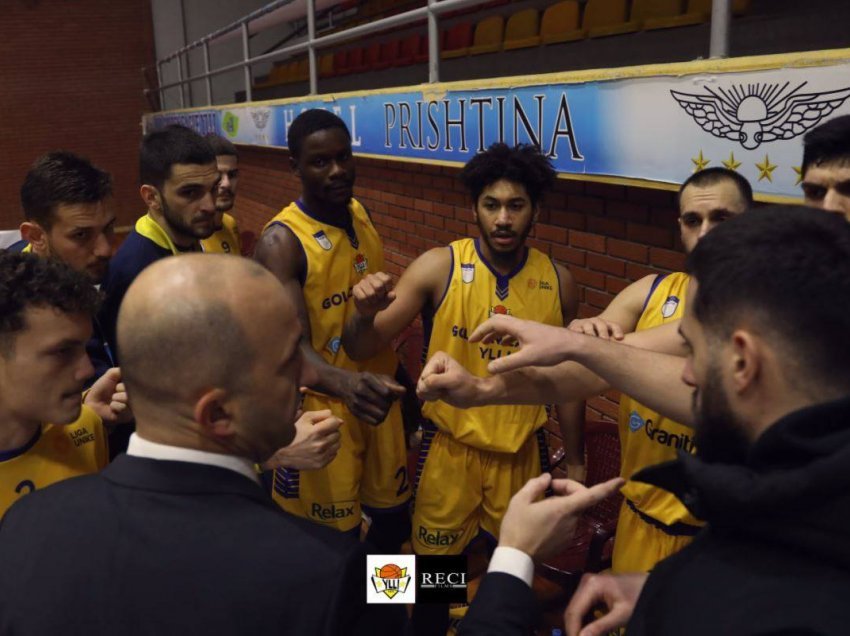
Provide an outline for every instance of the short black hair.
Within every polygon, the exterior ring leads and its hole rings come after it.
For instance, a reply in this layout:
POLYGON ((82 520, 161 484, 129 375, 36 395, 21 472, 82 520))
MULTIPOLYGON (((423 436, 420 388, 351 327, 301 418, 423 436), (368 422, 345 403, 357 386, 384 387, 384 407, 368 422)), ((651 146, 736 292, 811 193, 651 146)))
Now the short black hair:
POLYGON ((803 147, 802 174, 805 175, 808 169, 813 165, 818 165, 826 163, 835 163, 850 164, 850 115, 845 115, 830 120, 816 127, 806 134, 803 139, 803 147))
POLYGON ((336 128, 342 129, 350 139, 350 132, 342 119, 333 113, 322 109, 309 109, 298 115, 290 125, 287 135, 287 143, 289 151, 292 157, 297 159, 300 155, 304 139, 314 133, 325 129, 336 128))
POLYGON ((534 145, 522 144, 511 147, 503 143, 494 143, 487 150, 476 155, 464 166, 458 176, 471 195, 473 204, 477 203, 479 197, 484 188, 497 181, 503 179, 523 185, 531 201, 535 207, 545 191, 552 188, 555 182, 556 174, 549 159, 534 145))
POLYGON ((6 355, 11 349, 11 335, 26 328, 24 313, 30 307, 54 308, 64 313, 82 313, 94 317, 99 308, 102 297, 89 278, 56 260, 40 257, 34 254, 0 250, 0 353, 6 355))
POLYGON ((149 133, 142 139, 139 155, 141 185, 151 185, 161 190, 165 182, 170 177, 173 164, 190 164, 203 165, 216 162, 216 156, 209 142, 196 132, 184 126, 175 124, 149 133))
POLYGON ((752 186, 746 178, 736 171, 722 167, 711 167, 695 172, 684 181, 680 187, 678 194, 678 200, 681 204, 681 196, 686 187, 692 185, 696 187, 703 188, 711 186, 724 180, 730 180, 737 188, 748 209, 752 207, 754 202, 752 186))
POLYGON ((110 174, 94 166, 86 159, 66 151, 54 151, 39 157, 33 164, 26 176, 20 190, 21 204, 25 218, 38 224, 48 231, 51 227, 57 207, 62 204, 87 204, 99 202, 113 194, 113 186, 110 174))
POLYGON ((238 158, 238 153, 235 145, 227 139, 217 134, 208 134, 205 138, 210 145, 216 157, 222 155, 234 156, 238 158))
POLYGON ((698 284, 693 306, 694 314, 708 333, 725 339, 746 320, 789 353, 784 358, 795 373, 788 373, 801 385, 850 391, 850 284, 850 224, 842 216, 803 206, 768 206, 736 217, 720 225, 702 238, 688 257, 687 268, 698 284))

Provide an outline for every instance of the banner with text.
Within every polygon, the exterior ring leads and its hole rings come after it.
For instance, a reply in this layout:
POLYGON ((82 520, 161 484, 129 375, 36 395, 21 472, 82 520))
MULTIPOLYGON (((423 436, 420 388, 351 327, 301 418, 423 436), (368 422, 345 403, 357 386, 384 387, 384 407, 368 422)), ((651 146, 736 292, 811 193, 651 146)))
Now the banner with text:
POLYGON ((237 143, 286 148, 287 128, 299 113, 310 108, 325 108, 338 114, 349 125, 355 154, 462 164, 494 142, 537 144, 561 173, 679 183, 695 170, 713 165, 734 168, 750 180, 759 194, 798 196, 803 134, 826 119, 850 113, 850 52, 845 59, 833 59, 819 66, 792 66, 733 72, 675 71, 684 67, 698 68, 698 63, 653 67, 642 77, 639 69, 628 69, 629 78, 571 81, 568 74, 488 82, 486 88, 464 82, 377 92, 321 96, 311 101, 280 101, 147 115, 144 121, 146 131, 179 122, 204 133, 216 132, 237 143))

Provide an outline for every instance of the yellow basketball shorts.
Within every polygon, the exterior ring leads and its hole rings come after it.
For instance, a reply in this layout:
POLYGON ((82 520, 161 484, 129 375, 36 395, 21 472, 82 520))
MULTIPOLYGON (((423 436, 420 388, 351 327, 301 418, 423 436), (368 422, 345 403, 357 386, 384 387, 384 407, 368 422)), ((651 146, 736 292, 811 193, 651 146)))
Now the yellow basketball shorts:
MULTIPOLYGON (((692 542, 699 528, 692 526, 687 526, 689 534, 671 534, 644 519, 628 505, 627 500, 623 501, 618 519, 612 557, 612 573, 648 572, 660 561, 682 549, 692 542)), ((686 526, 686 524, 676 524, 680 526, 686 526)))
POLYGON ((374 427, 355 418, 342 403, 319 396, 307 395, 303 405, 304 410, 330 410, 344 422, 340 428, 341 442, 340 450, 332 462, 322 469, 309 471, 282 468, 275 470, 273 482, 273 497, 282 508, 291 513, 345 532, 358 527, 361 521, 361 509, 390 510, 406 506, 412 494, 407 471, 407 454, 400 405, 396 401, 392 406, 385 421, 374 427))
POLYGON ((460 554, 481 530, 497 539, 501 522, 510 499, 530 478, 537 476, 548 467, 548 458, 542 429, 532 435, 516 453, 503 453, 481 450, 456 441, 452 436, 442 431, 429 428, 424 432, 417 472, 417 486, 414 506, 412 546, 416 554, 460 554))

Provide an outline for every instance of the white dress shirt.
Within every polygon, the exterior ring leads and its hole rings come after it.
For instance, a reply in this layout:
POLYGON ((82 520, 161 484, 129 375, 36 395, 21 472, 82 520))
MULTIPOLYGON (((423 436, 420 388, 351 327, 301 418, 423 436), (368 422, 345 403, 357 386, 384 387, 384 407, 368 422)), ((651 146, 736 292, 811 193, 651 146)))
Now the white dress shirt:
POLYGON ((161 444, 144 439, 134 432, 130 437, 127 450, 127 454, 131 456, 168 461, 178 461, 209 465, 225 468, 241 474, 255 482, 260 483, 252 461, 238 456, 210 452, 161 444))
POLYGON ((534 572, 534 566, 533 561, 529 555, 515 548, 499 546, 495 549, 488 567, 488 572, 503 572, 514 576, 522 580, 531 588, 534 572))

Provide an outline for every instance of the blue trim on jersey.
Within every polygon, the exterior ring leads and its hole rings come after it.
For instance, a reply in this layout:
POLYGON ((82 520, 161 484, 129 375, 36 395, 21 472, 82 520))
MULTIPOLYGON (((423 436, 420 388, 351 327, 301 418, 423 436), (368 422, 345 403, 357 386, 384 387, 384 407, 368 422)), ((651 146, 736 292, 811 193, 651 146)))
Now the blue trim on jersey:
POLYGON ((300 471, 297 469, 282 467, 276 469, 273 482, 275 491, 285 499, 296 499, 299 497, 300 485, 300 471))
POLYGON ((417 459, 416 470, 413 486, 413 495, 414 501, 417 493, 420 480, 432 441, 438 430, 431 420, 425 420, 422 425, 422 439, 420 444, 419 455, 417 459))
POLYGON ((40 425, 34 436, 24 445, 18 448, 5 451, 0 451, 0 462, 8 461, 24 454, 32 448, 38 441, 41 435, 41 428, 40 425))
MULTIPOLYGON (((332 226, 345 231, 353 248, 358 250, 359 246, 359 241, 354 228, 353 216, 349 210, 348 224, 338 225, 326 220, 320 219, 309 211, 303 202, 300 198, 295 201, 296 206, 307 216, 319 223, 332 226)), ((371 223, 371 217, 369 217, 370 221, 371 223)))
POLYGON ((289 231, 297 242, 301 251, 301 256, 302 266, 301 271, 299 274, 299 282, 302 288, 305 286, 307 277, 308 261, 304 247, 298 236, 293 229, 281 221, 274 221, 269 224, 269 227, 277 225, 284 228, 289 231))
POLYGON ((28 241, 24 239, 20 239, 7 247, 6 250, 11 253, 22 253, 25 248, 29 245, 28 241))
POLYGON ((703 528, 691 525, 683 522, 678 522, 668 525, 640 511, 630 499, 626 498, 624 500, 629 509, 639 517, 644 522, 651 526, 670 536, 696 536, 703 528))
POLYGON ((660 274, 656 276, 656 277, 651 286, 651 288, 645 299, 641 312, 642 315, 645 310, 652 296, 660 283, 666 278, 667 274, 660 274))
POLYGON ((496 286, 495 293, 498 298, 503 301, 509 296, 509 281, 522 270, 528 260, 529 250, 527 246, 523 247, 524 253, 519 263, 507 275, 503 275, 498 272, 485 257, 481 251, 480 246, 479 238, 474 238, 474 245, 477 255, 482 262, 496 278, 496 286))

